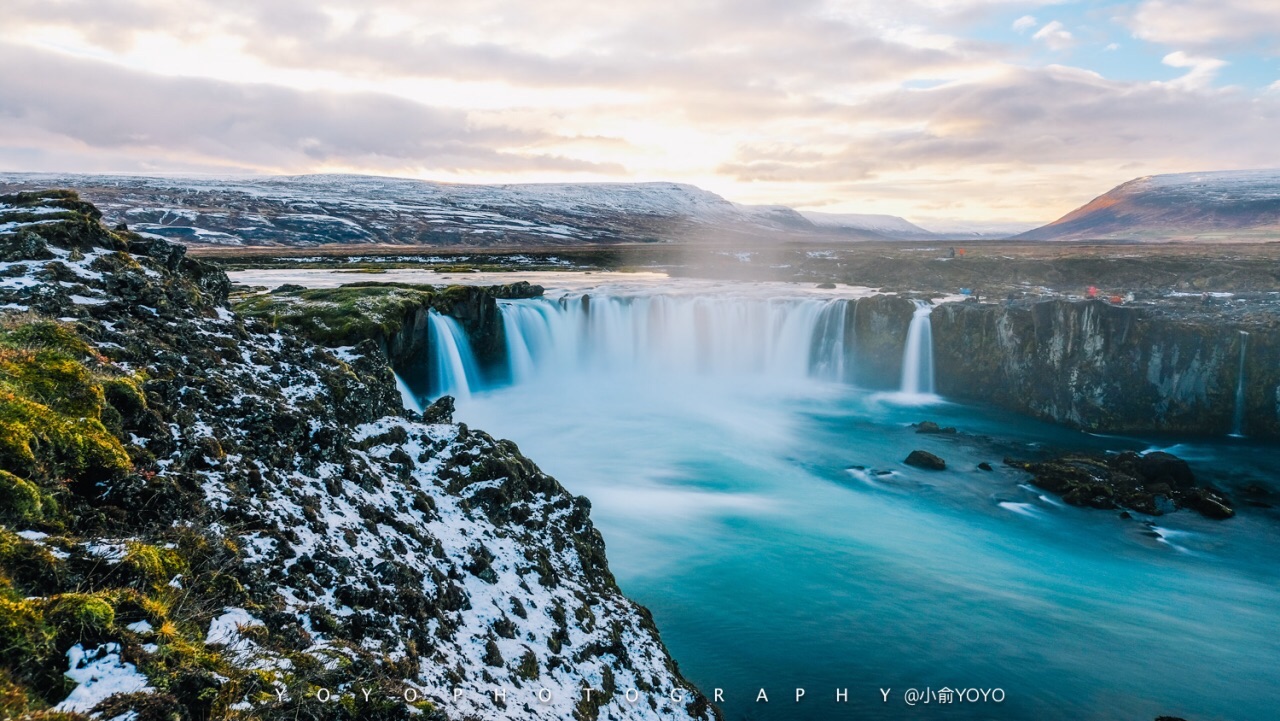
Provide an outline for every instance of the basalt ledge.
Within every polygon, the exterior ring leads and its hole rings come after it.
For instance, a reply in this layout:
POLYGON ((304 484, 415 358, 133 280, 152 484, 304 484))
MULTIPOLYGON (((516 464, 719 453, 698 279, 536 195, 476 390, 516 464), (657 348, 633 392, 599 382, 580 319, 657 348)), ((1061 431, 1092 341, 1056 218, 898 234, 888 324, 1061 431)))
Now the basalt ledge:
POLYGON ((937 391, 945 397, 981 402, 1089 431, 1181 434, 1219 436, 1235 432, 1255 438, 1280 438, 1280 319, 1268 315, 1229 319, 1214 315, 1115 305, 1099 300, 1048 299, 1032 303, 986 304, 967 302, 941 304, 932 315, 937 391))

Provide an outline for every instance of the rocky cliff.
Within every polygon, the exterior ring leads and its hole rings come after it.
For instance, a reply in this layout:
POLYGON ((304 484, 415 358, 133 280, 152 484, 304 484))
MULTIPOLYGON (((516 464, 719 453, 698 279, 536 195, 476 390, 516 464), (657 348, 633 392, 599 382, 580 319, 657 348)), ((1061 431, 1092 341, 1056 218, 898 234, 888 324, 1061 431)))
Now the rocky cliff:
POLYGON ((601 538, 589 521, 589 501, 571 495, 506 442, 450 422, 446 403, 424 417, 402 410, 384 348, 368 340, 336 352, 314 344, 284 325, 237 315, 224 305, 229 285, 222 272, 185 257, 182 247, 101 226, 97 211, 68 192, 0 196, 0 716, 39 719, 297 719, 710 718, 715 712, 679 675, 646 611, 623 597, 608 570, 601 538))
POLYGON ((937 389, 943 396, 984 402, 1088 430, 1223 435, 1236 430, 1237 389, 1244 346, 1242 430, 1247 436, 1280 437, 1280 324, 1273 315, 1237 318, 1211 312, 1165 312, 1157 308, 1115 306, 1104 302, 1059 299, 1022 304, 949 303, 939 306, 932 315, 937 389))
POLYGON ((891 295, 877 295, 849 301, 851 306, 846 314, 846 350, 852 357, 852 371, 850 380, 861 387, 880 389, 897 388, 900 382, 903 351, 907 338, 908 328, 915 306, 902 297, 891 295))

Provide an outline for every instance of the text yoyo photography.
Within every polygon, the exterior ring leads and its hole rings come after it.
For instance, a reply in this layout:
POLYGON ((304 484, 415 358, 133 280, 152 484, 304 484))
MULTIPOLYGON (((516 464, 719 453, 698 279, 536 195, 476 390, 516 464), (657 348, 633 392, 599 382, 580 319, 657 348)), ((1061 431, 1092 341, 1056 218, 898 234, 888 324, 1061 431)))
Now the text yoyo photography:
POLYGON ((649 2, 5 0, 0 9, 0 718, 27 721, 1276 721, 1280 716, 1280 4, 1267 0, 653 0, 649 2))

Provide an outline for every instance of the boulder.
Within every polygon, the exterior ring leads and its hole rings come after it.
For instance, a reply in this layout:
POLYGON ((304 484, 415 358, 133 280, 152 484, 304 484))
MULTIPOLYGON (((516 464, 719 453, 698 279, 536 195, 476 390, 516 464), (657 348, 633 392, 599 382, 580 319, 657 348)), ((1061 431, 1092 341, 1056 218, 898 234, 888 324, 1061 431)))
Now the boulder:
POLYGON ((954 427, 941 427, 936 423, 932 421, 924 421, 914 425, 918 434, 956 434, 958 430, 954 427))
POLYGON ((946 466, 945 460, 934 454, 927 451, 917 449, 912 451, 904 461, 907 465, 932 470, 944 470, 946 466))
POLYGON ((1184 460, 1166 452, 1155 451, 1142 455, 1138 468, 1142 478, 1150 483, 1166 483, 1177 489, 1193 488, 1197 484, 1194 474, 1184 460))

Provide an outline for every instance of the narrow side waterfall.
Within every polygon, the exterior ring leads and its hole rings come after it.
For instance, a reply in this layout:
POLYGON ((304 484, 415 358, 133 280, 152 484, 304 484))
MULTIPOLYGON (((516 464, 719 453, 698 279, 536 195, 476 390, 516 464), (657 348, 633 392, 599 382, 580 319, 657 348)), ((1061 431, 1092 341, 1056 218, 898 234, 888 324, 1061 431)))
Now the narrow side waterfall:
POLYGON ((928 301, 915 301, 916 307, 908 329, 908 335, 903 357, 900 391, 906 395, 932 395, 934 391, 934 374, 931 323, 930 316, 934 308, 928 301))
POLYGON ((818 325, 813 336, 812 361, 812 372, 816 377, 837 382, 846 382, 849 378, 849 359, 852 353, 848 339, 849 310, 854 304, 848 301, 835 301, 828 304, 823 308, 818 320, 818 325))
POLYGON ((1245 366, 1247 342, 1250 334, 1245 331, 1240 331, 1240 348, 1234 412, 1233 427, 1230 436, 1244 438, 1243 431, 1245 407, 1245 366))
POLYGON ((403 405, 407 409, 416 411, 420 413, 423 411, 422 405, 408 385, 399 374, 393 371, 396 386, 401 396, 403 405))
POLYGON ((461 398, 469 397, 472 389, 472 383, 479 378, 479 370, 466 333, 454 319, 431 310, 429 314, 429 338, 430 358, 428 366, 431 374, 429 393, 431 397, 450 395, 461 398))

